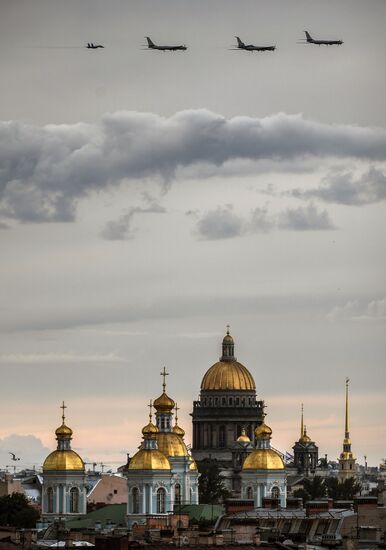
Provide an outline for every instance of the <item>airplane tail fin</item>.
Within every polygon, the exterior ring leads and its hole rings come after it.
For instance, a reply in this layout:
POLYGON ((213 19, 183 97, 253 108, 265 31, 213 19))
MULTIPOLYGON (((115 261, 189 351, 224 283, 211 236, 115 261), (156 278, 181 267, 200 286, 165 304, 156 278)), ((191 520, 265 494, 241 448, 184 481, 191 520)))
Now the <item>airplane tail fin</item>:
POLYGON ((238 36, 234 37, 237 39, 238 47, 240 48, 244 47, 245 44, 244 44, 238 36))
POLYGON ((146 37, 147 43, 148 43, 148 47, 151 48, 155 46, 155 45, 152 40, 148 37, 146 37))
POLYGON ((308 31, 304 31, 306 36, 307 41, 311 41, 313 40, 311 36, 308 31))

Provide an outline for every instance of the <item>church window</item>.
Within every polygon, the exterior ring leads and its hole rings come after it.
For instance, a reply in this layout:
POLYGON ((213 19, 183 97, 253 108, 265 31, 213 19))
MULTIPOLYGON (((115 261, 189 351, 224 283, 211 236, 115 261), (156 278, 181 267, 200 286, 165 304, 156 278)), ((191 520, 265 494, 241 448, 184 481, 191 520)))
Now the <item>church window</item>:
POLYGON ((161 488, 160 487, 157 491, 157 513, 165 513, 166 511, 166 494, 165 489, 161 488))
POLYGON ((222 405, 225 406, 226 404, 226 398, 224 397, 222 397, 222 405))
POLYGON ((137 514, 139 513, 139 490, 136 486, 132 491, 132 513, 137 514))
POLYGON ((181 504, 181 488, 180 484, 177 483, 175 486, 175 504, 181 504))
POLYGON ((232 406, 233 404, 233 399, 231 396, 229 399, 229 405, 232 406))
POLYGON ((212 398, 209 398, 209 405, 212 406, 212 398))
POLYGON ((79 492, 78 488, 74 487, 70 489, 70 513, 79 513, 79 492))
POLYGON ((217 396, 214 400, 216 406, 217 404, 218 406, 218 398, 217 396))
POLYGON ((240 400, 238 396, 236 399, 235 397, 235 405, 238 406, 239 406, 240 402, 240 400))
POLYGON ((219 446, 220 448, 224 448, 226 445, 226 435, 225 426, 220 426, 219 431, 219 446))
POLYGON ((273 486, 271 493, 271 497, 275 499, 279 499, 280 495, 280 491, 278 487, 276 485, 274 488, 273 486))
POLYGON ((47 490, 47 513, 53 513, 53 491, 52 487, 49 487, 47 490))
POLYGON ((248 486, 250 487, 247 487, 247 489, 246 493, 247 499, 252 500, 253 498, 253 491, 252 487, 248 486))

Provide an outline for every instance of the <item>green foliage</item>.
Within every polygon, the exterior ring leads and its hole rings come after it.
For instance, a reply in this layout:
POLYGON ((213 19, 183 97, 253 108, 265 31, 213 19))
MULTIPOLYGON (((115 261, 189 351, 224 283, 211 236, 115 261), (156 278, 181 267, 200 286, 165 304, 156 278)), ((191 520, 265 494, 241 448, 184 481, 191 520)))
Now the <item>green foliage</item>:
POLYGON ((200 471, 199 484, 199 495, 200 503, 205 504, 216 504, 221 503, 232 495, 226 488, 224 484, 224 479, 220 472, 220 468, 216 460, 207 459, 201 463, 199 470, 200 471))
POLYGON ((0 526, 11 526, 19 528, 33 528, 36 526, 36 522, 39 518, 39 512, 30 506, 25 495, 20 493, 13 493, 13 494, 0 497, 0 526))
POLYGON ((329 497, 335 500, 352 500, 356 494, 360 493, 361 486, 354 477, 348 478, 344 480, 340 481, 337 477, 327 477, 326 480, 326 484, 329 497))
POLYGON ((304 478, 304 485, 303 489, 299 489, 294 492, 294 497, 302 498, 304 504, 310 500, 314 500, 322 498, 326 496, 327 490, 324 478, 320 476, 315 476, 312 478, 304 478))

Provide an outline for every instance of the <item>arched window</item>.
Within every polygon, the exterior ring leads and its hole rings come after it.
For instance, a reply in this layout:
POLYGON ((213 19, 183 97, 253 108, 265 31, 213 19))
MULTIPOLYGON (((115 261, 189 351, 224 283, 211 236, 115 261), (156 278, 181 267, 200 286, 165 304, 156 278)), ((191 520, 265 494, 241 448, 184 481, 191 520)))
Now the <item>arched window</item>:
POLYGON ((79 492, 78 488, 74 487, 70 489, 70 513, 79 513, 79 492))
POLYGON ((175 504, 181 504, 181 487, 179 483, 178 482, 175 486, 175 504))
POLYGON ((139 489, 136 487, 135 486, 132 490, 132 513, 134 514, 138 514, 139 512, 139 489))
POLYGON ((247 489, 246 493, 247 499, 252 500, 253 498, 253 491, 252 487, 248 486, 250 487, 247 487, 247 489))
POLYGON ((280 497, 280 491, 278 487, 276 486, 272 488, 271 493, 271 497, 275 499, 279 499, 280 497))
POLYGON ((219 446, 220 448, 224 448, 226 445, 226 435, 225 426, 220 426, 219 429, 219 446))
POLYGON ((53 513, 53 506, 54 498, 52 486, 47 489, 47 513, 53 513))
POLYGON ((160 487, 157 491, 157 513, 165 513, 166 511, 166 493, 165 489, 161 488, 160 487))

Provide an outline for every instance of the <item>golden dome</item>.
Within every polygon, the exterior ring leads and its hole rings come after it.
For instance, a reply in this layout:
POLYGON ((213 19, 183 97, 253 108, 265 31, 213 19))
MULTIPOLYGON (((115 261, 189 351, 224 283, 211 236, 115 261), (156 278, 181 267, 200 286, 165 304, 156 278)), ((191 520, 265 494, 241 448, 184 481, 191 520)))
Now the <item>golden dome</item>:
POLYGON ((223 340, 223 344, 234 344, 234 341, 232 336, 228 333, 224 336, 223 340))
POLYGON ((220 361, 216 363, 207 371, 202 380, 201 386, 201 390, 255 390, 256 386, 253 378, 247 368, 237 361, 220 361))
POLYGON ((141 449, 131 458, 128 468, 130 470, 170 470, 171 468, 169 461, 163 453, 156 449, 141 449))
POLYGON ((154 408, 159 412, 171 412, 175 406, 175 404, 174 400, 169 397, 164 391, 161 396, 156 399, 153 404, 154 408))
POLYGON ((280 470, 284 469, 284 464, 282 459, 279 454, 272 449, 268 448, 269 449, 255 449, 252 453, 248 455, 244 462, 242 470, 254 469, 261 470, 280 470))
POLYGON ((56 470, 61 471, 84 471, 85 466, 83 461, 79 455, 75 451, 71 450, 54 450, 45 460, 43 466, 43 471, 52 471, 56 470))
POLYGON ((193 458, 192 459, 192 460, 189 466, 189 470, 194 471, 198 469, 197 466, 197 465, 193 458))
POLYGON ((165 456, 170 457, 181 457, 189 455, 187 448, 184 442, 180 436, 173 432, 158 432, 156 436, 158 448, 165 456))
POLYGON ((350 451, 343 451, 340 455, 340 459, 345 460, 355 460, 355 455, 350 451))
POLYGON ((237 442, 244 443, 250 443, 250 439, 246 433, 245 429, 243 428, 242 427, 241 435, 237 438, 237 442))
POLYGON ((63 424, 59 427, 56 429, 55 433, 57 437, 72 437, 73 432, 72 429, 65 425, 63 421, 63 424))
POLYGON ((258 426, 255 430, 255 436, 257 439, 270 438, 272 434, 272 429, 264 422, 258 426))
POLYGON ((150 437, 158 433, 159 429, 150 421, 142 430, 142 434, 146 437, 146 436, 150 436, 150 437))
POLYGON ((182 438, 185 436, 185 432, 178 424, 174 424, 176 425, 172 428, 172 432, 182 438))
POLYGON ((311 438, 307 435, 306 427, 304 425, 304 430, 302 435, 299 440, 300 443, 307 444, 311 442, 311 438))

